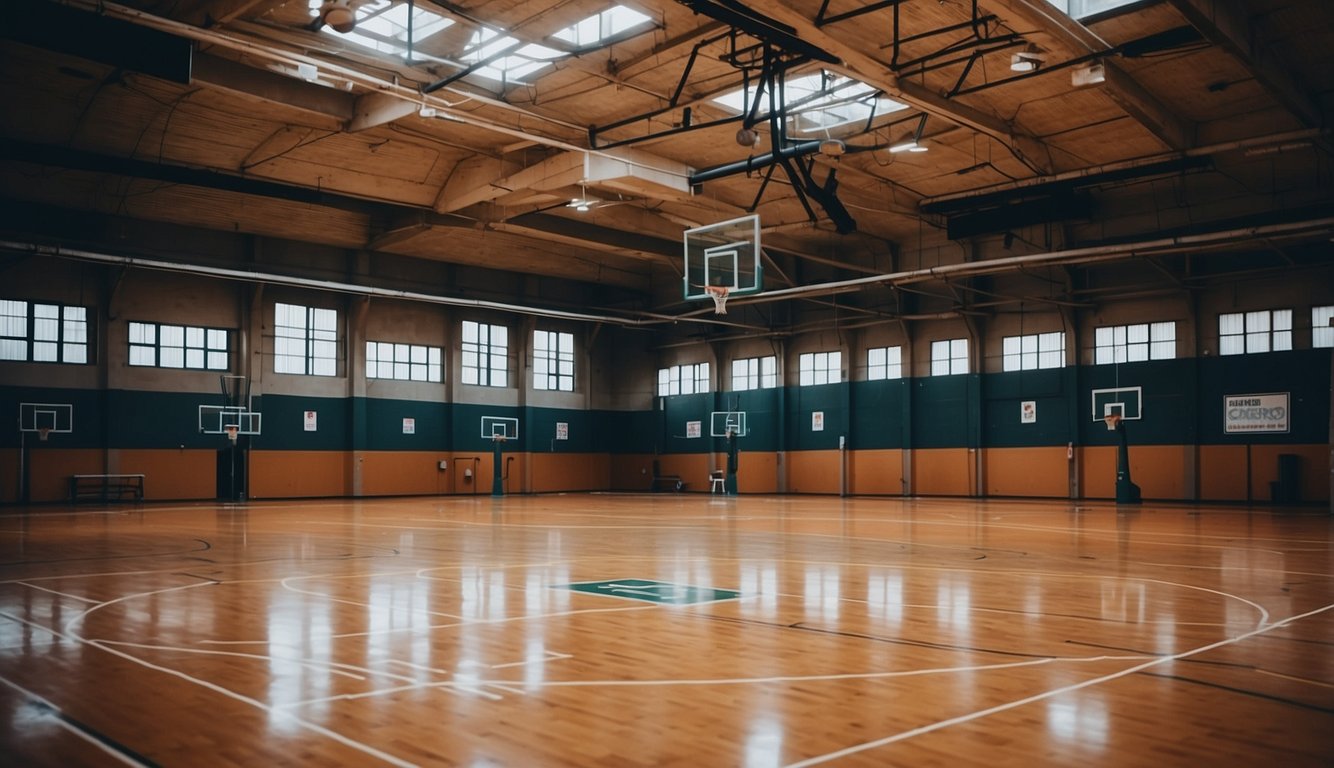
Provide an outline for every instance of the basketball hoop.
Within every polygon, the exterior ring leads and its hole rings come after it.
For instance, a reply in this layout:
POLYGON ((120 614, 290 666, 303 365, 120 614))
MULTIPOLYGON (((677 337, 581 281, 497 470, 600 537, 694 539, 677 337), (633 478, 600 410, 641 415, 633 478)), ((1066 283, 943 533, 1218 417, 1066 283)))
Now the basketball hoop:
POLYGON ((1122 415, 1115 413, 1106 415, 1103 419, 1107 426, 1108 431, 1116 431, 1119 423, 1122 419, 1122 415))
POLYGON ((239 425, 233 425, 225 425, 224 429, 230 442, 234 445, 237 441, 239 432, 239 425))
POLYGON ((726 304, 730 290, 727 286, 705 286, 704 290, 708 293, 713 300, 715 305, 715 314, 720 315, 726 315, 726 304))
POLYGON ((500 443, 504 443, 507 441, 507 437, 505 435, 497 433, 498 434, 494 434, 492 438, 494 442, 500 443))
POLYGON ((37 431, 40 441, 47 441, 52 428, 47 427, 39 427, 37 431))

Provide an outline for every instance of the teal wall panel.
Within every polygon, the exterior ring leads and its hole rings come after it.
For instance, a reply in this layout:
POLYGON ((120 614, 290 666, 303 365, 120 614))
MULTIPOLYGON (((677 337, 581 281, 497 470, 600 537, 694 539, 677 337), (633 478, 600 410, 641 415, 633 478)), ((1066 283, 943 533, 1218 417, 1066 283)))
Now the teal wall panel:
POLYGON ((449 450, 450 445, 449 422, 450 406, 444 403, 409 400, 370 398, 356 398, 359 407, 354 409, 354 414, 363 419, 361 440, 354 437, 354 445, 363 450, 431 451, 449 450), (403 419, 412 419, 413 434, 404 434, 403 419))
POLYGON ((1211 444, 1315 444, 1329 442, 1331 349, 1317 349, 1200 359, 1198 418, 1198 431, 1202 441, 1211 444), (1229 396, 1289 392, 1290 432, 1285 434, 1225 434, 1224 429, 1224 397, 1229 396))
POLYGON ((354 406, 352 399, 268 394, 254 399, 253 407, 262 414, 262 434, 251 438, 251 447, 260 450, 352 450, 351 422, 354 406), (315 431, 305 431, 305 411, 315 411, 315 431))
POLYGON ((857 415, 853 421, 850 447, 857 449, 885 449, 900 448, 905 445, 905 436, 910 425, 906 409, 910 379, 855 382, 851 386, 851 412, 857 415))

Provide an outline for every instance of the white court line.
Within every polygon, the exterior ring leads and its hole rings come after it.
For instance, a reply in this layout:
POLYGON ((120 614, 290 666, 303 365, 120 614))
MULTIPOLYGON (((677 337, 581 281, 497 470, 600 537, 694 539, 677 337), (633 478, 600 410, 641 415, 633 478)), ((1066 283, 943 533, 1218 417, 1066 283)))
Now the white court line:
MULTIPOLYGON (((656 687, 742 685, 780 683, 822 682, 844 680, 869 680, 982 671, 1043 665, 1057 663, 1090 663, 1106 661, 1120 661, 1153 658, 1144 655, 1104 656, 1090 657, 1056 657, 983 665, 906 670, 885 672, 843 673, 819 675, 786 675, 743 678, 674 679, 628 680, 623 679, 605 680, 544 681, 533 684, 540 688, 626 687, 656 687)), ((507 680, 473 680, 465 684, 449 681, 416 684, 310 700, 300 703, 313 704, 336 700, 351 700, 377 697, 418 690, 450 687, 469 690, 463 686, 510 684, 516 682, 507 680)))
POLYGON ((1 676, 0 682, 14 690, 21 695, 46 707, 50 712, 44 714, 44 719, 55 724, 66 731, 92 745, 121 763, 139 768, 148 768, 147 764, 135 759, 129 755, 117 750, 56 714, 61 712, 60 708, 45 698, 1 676))
MULTIPOLYGON (((91 640, 100 645, 124 647, 190 654, 222 656, 245 658, 269 662, 286 662, 312 670, 338 675, 365 682, 366 676, 345 670, 352 669, 375 675, 373 671, 353 665, 329 661, 321 661, 313 659, 300 659, 270 655, 208 650, 103 639, 91 640)), ((387 677, 403 680, 411 680, 414 678, 388 673, 382 673, 387 677)))
POLYGON ((17 581, 12 583, 70 599, 92 604, 99 604, 101 601, 94 599, 50 589, 22 581, 17 581))
POLYGON ((1154 667, 1236 643, 1324 612, 1334 608, 1332 604, 1250 631, 1244 634, 1180 653, 1159 657, 1141 664, 1107 675, 1056 689, 1032 696, 916 728, 876 740, 788 764, 785 768, 805 768, 848 756, 999 713, 1117 679, 1154 667))
MULTIPOLYGON (((332 602, 368 609, 372 607, 371 603, 333 597, 327 593, 301 589, 291 586, 288 582, 294 579, 303 579, 307 577, 290 577, 282 579, 279 583, 285 589, 294 593, 311 596, 332 602)), ((463 617, 453 614, 413 608, 411 613, 449 619, 463 620, 463 617)))
POLYGON ((239 702, 250 705, 272 716, 287 718, 300 727, 340 743, 352 749, 400 768, 419 768, 416 765, 325 727, 302 719, 282 710, 216 684, 171 668, 158 665, 124 652, 98 641, 85 638, 73 632, 72 628, 92 613, 110 605, 134 599, 204 586, 214 586, 213 582, 199 582, 181 586, 128 595, 95 606, 75 616, 66 623, 65 630, 71 639, 152 670, 176 677, 239 702))

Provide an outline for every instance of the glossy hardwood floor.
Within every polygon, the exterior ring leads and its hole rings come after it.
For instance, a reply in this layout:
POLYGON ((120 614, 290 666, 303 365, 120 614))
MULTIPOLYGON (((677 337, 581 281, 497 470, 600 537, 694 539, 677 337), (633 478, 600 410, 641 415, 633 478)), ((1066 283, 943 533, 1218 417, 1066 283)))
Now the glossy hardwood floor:
POLYGON ((1321 512, 1000 501, 740 497, 662 494, 452 498, 15 510, 0 515, 0 764, 34 766, 120 765, 792 766, 796 765, 995 766, 1328 766, 1334 762, 1334 542, 1330 515, 1321 512))

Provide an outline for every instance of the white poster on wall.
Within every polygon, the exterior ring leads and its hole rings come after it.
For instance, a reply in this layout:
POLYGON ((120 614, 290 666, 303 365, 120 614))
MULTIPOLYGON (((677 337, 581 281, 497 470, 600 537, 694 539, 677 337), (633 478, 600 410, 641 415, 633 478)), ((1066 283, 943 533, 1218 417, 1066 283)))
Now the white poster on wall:
POLYGON ((555 440, 568 440, 568 423, 564 422, 556 422, 556 429, 555 440))
POLYGON ((1037 422, 1036 407, 1036 401, 1022 401, 1021 406, 1021 423, 1028 424, 1037 422))
POLYGON ((686 425, 686 438, 699 438, 702 434, 702 421, 688 421, 686 425))
POLYGON ((408 435, 415 434, 415 418, 409 417, 404 417, 402 420, 402 433, 408 435))
POLYGON ((1290 411, 1289 407, 1290 393, 1274 393, 1231 395, 1225 395, 1224 422, 1224 430, 1226 434, 1249 433, 1286 433, 1290 431, 1290 411))
POLYGON ((811 430, 815 432, 820 432, 824 430, 824 413, 821 411, 814 411, 812 414, 811 430))
POLYGON ((317 431, 317 411, 308 410, 304 412, 304 431, 311 432, 317 431))

